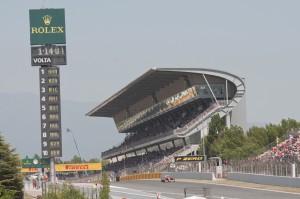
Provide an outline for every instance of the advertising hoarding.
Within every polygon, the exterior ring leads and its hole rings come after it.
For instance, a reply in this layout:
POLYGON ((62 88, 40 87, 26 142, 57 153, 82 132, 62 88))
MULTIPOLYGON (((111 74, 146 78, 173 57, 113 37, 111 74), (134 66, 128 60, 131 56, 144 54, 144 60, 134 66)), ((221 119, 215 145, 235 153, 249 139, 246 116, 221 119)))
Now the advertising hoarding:
POLYGON ((29 11, 30 23, 30 44, 33 45, 58 44, 66 44, 66 39, 65 18, 65 14, 64 9, 30 9, 29 11))

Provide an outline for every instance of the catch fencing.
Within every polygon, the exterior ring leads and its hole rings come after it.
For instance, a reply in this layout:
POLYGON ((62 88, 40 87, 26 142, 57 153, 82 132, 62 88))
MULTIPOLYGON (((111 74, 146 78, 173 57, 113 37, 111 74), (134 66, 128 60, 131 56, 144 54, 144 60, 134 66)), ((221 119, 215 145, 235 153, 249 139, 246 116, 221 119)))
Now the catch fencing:
POLYGON ((264 162, 256 161, 239 161, 233 162, 233 161, 226 165, 223 165, 223 176, 226 177, 228 172, 249 173, 266 175, 279 176, 300 177, 300 163, 298 162, 282 162, 268 161, 264 162))
MULTIPOLYGON (((222 178, 227 178, 228 172, 249 173, 267 175, 279 176, 300 177, 300 162, 278 162, 270 160, 271 161, 231 161, 228 163, 222 165, 222 178)), ((212 172, 216 175, 218 166, 216 161, 209 161, 201 162, 169 162, 156 164, 151 166, 145 165, 139 167, 123 169, 118 175, 122 176, 146 173, 167 172, 212 172)))

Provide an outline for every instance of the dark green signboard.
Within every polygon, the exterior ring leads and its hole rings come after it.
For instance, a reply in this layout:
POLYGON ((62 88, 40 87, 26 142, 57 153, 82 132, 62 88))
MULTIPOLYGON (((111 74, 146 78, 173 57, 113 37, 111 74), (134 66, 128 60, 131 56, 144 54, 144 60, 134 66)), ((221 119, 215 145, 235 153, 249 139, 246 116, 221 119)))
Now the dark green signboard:
POLYGON ((35 45, 56 44, 66 44, 66 39, 65 18, 65 14, 64 9, 31 9, 30 11, 29 9, 30 23, 30 39, 31 45, 35 45))
POLYGON ((42 168, 46 168, 50 167, 50 159, 48 158, 42 158, 40 162, 40 167, 42 168))
POLYGON ((41 158, 43 159, 36 158, 32 159, 28 158, 24 158, 26 159, 22 159, 22 168, 48 168, 50 165, 50 159, 48 158, 41 158))

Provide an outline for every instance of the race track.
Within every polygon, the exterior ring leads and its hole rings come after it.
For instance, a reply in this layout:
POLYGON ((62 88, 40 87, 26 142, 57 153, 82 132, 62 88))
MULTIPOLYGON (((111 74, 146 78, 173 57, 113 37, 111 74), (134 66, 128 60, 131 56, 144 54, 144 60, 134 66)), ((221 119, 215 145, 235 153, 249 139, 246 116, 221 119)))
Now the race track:
POLYGON ((111 182, 110 193, 113 199, 119 199, 123 198, 130 199, 157 198, 158 193, 162 199, 184 199, 184 188, 188 188, 187 192, 194 195, 203 193, 203 187, 210 188, 211 188, 213 198, 236 199, 261 199, 300 199, 300 193, 295 193, 284 191, 276 190, 268 188, 254 188, 250 186, 245 187, 234 185, 213 184, 199 181, 191 182, 177 180, 176 182, 167 183, 163 183, 158 180, 149 180, 151 181, 143 180, 138 181, 120 182, 111 182))

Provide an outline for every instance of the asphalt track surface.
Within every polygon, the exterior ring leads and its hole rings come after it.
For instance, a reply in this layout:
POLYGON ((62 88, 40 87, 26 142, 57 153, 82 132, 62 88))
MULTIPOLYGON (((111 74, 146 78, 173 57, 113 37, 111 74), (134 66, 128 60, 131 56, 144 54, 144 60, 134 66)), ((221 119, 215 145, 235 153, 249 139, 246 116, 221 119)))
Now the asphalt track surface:
MULTIPOLYGON (((112 199, 146 199, 157 198, 158 193, 161 199, 184 199, 184 188, 189 188, 187 192, 188 196, 195 195, 201 195, 202 193, 203 187, 209 188, 211 187, 213 197, 208 197, 210 198, 219 199, 223 197, 225 199, 300 199, 300 189, 298 188, 278 187, 233 181, 224 180, 210 181, 192 180, 188 179, 186 180, 180 179, 175 182, 165 183, 160 182, 160 179, 153 180, 143 180, 123 182, 110 182, 110 195, 112 199)), ((34 190, 32 187, 25 184, 25 192, 26 192, 35 198, 37 195, 41 195, 41 190, 34 190)), ((94 183, 74 183, 73 185, 81 187, 92 187, 94 183)))
POLYGON ((260 185, 248 183, 242 183, 231 181, 225 181, 212 182, 184 180, 178 180, 175 182, 163 183, 159 180, 145 180, 122 182, 111 182, 110 193, 113 199, 122 199, 120 198, 132 199, 157 198, 157 194, 159 193, 161 199, 184 199, 184 188, 189 188, 188 193, 195 195, 199 195, 202 193, 203 187, 211 187, 212 193, 212 198, 237 199, 300 199, 300 190, 296 188, 291 188, 279 187, 260 185), (195 191, 190 191, 193 189, 195 191))

